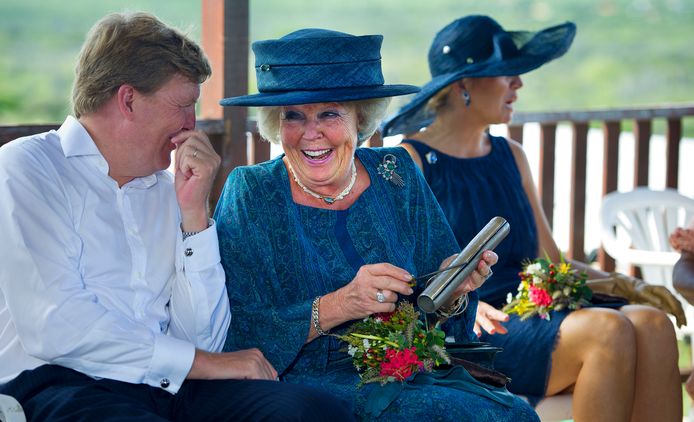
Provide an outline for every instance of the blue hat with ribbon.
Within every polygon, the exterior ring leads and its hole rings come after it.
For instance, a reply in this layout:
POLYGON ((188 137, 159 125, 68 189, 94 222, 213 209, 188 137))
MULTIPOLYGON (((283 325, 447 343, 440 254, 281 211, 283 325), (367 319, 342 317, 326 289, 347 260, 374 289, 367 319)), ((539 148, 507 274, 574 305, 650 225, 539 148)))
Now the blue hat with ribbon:
POLYGON ((338 102, 403 95, 420 91, 416 85, 385 85, 381 67, 381 59, 380 50, 383 38, 381 35, 358 36, 330 30, 310 28, 293 32, 279 39, 254 42, 252 46, 256 58, 255 67, 259 93, 221 99, 220 104, 224 106, 259 106, 292 105, 325 102, 338 102))
POLYGON ((576 32, 575 24, 568 22, 536 32, 524 31, 506 31, 491 17, 480 15, 470 15, 454 21, 438 32, 433 41, 428 54, 429 66, 432 78, 411 101, 400 109, 395 115, 384 122, 381 129, 383 136, 415 132, 432 123, 436 113, 425 106, 428 100, 445 87, 457 80, 467 77, 483 77, 514 76, 529 72, 562 55, 570 48, 576 32))

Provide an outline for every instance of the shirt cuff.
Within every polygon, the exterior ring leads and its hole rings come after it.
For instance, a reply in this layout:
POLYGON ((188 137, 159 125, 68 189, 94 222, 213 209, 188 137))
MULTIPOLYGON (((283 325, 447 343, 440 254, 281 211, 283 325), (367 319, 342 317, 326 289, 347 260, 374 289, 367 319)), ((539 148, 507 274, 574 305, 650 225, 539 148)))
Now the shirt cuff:
POLYGON ((186 270, 195 271, 203 271, 220 263, 220 255, 216 228, 216 224, 213 219, 210 219, 210 226, 201 232, 187 238, 183 243, 184 266, 186 270))
POLYGON ((191 343, 162 334, 155 337, 154 351, 148 372, 146 373, 145 383, 152 386, 160 388, 172 394, 177 393, 189 372, 192 367, 195 354, 195 346, 191 343))

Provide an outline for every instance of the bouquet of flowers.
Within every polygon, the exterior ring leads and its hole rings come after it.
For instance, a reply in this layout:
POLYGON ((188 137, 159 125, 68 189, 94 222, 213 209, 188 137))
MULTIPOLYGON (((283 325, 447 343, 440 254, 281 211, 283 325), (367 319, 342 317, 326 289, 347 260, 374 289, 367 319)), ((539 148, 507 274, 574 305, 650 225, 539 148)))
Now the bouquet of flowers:
POLYGON ((519 273, 521 279, 515 299, 509 292, 507 303, 502 310, 507 313, 519 315, 522 321, 536 315, 546 320, 550 320, 550 310, 559 311, 565 309, 570 309, 574 310, 590 303, 592 292, 586 284, 587 274, 583 272, 579 273, 568 263, 562 258, 558 266, 546 258, 540 258, 525 264, 523 271, 519 273))
POLYGON ((430 372, 437 366, 443 363, 451 363, 444 346, 445 334, 437 325, 431 329, 427 329, 423 321, 419 320, 420 315, 409 302, 400 302, 395 312, 375 314, 351 325, 344 334, 335 336, 348 343, 347 352, 352 356, 354 365, 360 374, 361 381, 360 385, 373 382, 387 383, 396 381, 403 382, 411 376, 419 372, 430 372))

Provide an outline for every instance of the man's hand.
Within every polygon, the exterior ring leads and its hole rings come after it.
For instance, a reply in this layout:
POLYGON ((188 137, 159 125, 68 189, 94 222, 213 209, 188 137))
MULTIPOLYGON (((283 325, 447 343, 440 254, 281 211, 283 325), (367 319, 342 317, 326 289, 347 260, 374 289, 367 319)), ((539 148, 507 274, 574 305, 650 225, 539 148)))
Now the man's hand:
POLYGON ((273 380, 277 379, 278 373, 258 348, 253 348, 234 352, 214 353, 196 350, 195 356, 192 367, 186 379, 252 379, 273 380))
POLYGON ((181 132, 170 141, 176 145, 175 168, 175 186, 178 203, 181 211, 182 223, 182 230, 188 232, 194 232, 201 231, 207 228, 209 212, 208 207, 209 196, 213 182, 221 162, 221 158, 215 152, 206 134, 201 131, 196 130, 181 132))

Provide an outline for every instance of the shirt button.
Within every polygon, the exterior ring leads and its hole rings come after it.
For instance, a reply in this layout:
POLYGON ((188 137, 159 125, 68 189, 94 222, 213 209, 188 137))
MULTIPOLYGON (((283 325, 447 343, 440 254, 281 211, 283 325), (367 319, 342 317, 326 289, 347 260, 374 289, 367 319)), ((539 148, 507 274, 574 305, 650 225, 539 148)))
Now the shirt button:
POLYGON ((186 248, 184 252, 185 256, 189 257, 193 255, 193 250, 190 248, 186 248))
POLYGON ((170 383, 169 379, 165 378, 160 381, 160 386, 165 389, 169 387, 170 383))

